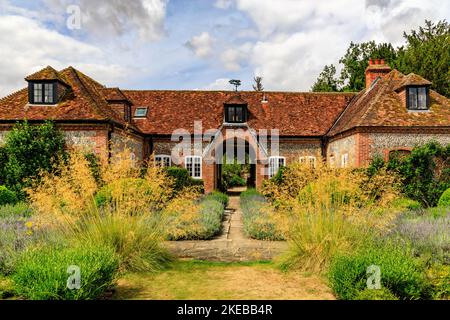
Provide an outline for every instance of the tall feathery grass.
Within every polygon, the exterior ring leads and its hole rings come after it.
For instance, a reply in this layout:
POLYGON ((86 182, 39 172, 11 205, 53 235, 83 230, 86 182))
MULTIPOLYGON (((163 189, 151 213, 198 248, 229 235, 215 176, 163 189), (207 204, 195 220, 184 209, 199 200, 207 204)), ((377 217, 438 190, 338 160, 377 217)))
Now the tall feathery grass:
POLYGON ((55 172, 41 175, 40 183, 28 190, 29 197, 36 211, 35 222, 39 227, 46 228, 60 234, 69 243, 93 243, 112 247, 119 258, 121 271, 153 271, 163 267, 171 258, 161 245, 164 238, 164 217, 157 214, 157 210, 166 205, 171 198, 172 182, 165 174, 162 169, 150 163, 144 175, 142 169, 131 157, 131 152, 126 149, 108 162, 103 161, 100 165, 102 185, 98 185, 85 156, 79 152, 72 152, 67 165, 63 165, 55 172), (107 198, 99 208, 96 200, 99 190, 107 190, 107 198))
POLYGON ((290 245, 289 252, 282 258, 282 267, 287 268, 295 268, 306 271, 317 272, 323 272, 328 266, 332 258, 338 253, 351 251, 370 239, 376 233, 389 228, 397 215, 389 209, 389 203, 398 196, 395 176, 380 173, 377 177, 367 177, 364 172, 348 169, 339 169, 331 168, 319 162, 316 168, 298 163, 284 169, 281 174, 270 181, 263 188, 263 193, 271 200, 279 215, 278 219, 284 221, 284 230, 290 245))

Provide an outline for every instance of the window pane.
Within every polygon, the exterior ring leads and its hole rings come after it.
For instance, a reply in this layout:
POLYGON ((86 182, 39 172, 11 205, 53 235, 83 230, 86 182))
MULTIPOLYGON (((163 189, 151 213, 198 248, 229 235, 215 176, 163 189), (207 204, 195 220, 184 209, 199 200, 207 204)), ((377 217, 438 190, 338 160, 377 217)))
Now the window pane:
POLYGON ((53 84, 44 84, 44 102, 47 103, 53 103, 53 84))
POLYGON ((418 89, 418 109, 425 110, 427 109, 427 91, 425 87, 421 87, 419 88, 418 89))
POLYGON ((33 101, 36 103, 41 103, 42 101, 42 84, 38 83, 35 83, 33 86, 34 90, 34 97, 33 101))
POLYGON ((243 122, 243 108, 241 107, 236 107, 236 116, 235 121, 238 122, 243 122))
POLYGON ((235 114, 234 109, 236 108, 232 107, 228 107, 227 110, 228 115, 227 120, 229 122, 234 122, 234 116, 235 114))
POLYGON ((409 109, 416 110, 418 108, 417 103, 417 89, 415 88, 409 88, 409 109))
POLYGON ((147 108, 137 108, 135 112, 135 117, 146 117, 148 110, 147 108))

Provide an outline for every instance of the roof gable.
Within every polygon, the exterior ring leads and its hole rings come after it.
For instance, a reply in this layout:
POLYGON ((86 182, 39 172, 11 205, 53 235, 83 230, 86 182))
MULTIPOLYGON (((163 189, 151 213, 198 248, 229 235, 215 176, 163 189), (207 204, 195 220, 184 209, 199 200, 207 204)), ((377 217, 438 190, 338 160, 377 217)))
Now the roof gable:
POLYGON ((408 110, 400 95, 395 90, 402 87, 406 83, 409 85, 416 84, 425 85, 430 82, 417 75, 411 74, 406 76, 395 69, 384 77, 379 79, 371 88, 362 91, 356 96, 333 126, 328 134, 330 137, 356 127, 399 127, 422 126, 426 127, 441 126, 450 126, 450 108, 449 99, 430 89, 430 110, 427 112, 412 112, 408 110))

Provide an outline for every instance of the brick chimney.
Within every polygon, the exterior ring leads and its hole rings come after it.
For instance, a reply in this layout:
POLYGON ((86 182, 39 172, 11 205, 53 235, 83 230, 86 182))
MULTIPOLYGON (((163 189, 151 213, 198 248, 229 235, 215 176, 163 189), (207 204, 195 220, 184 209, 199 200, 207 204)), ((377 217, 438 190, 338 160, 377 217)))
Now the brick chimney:
POLYGON ((378 77, 382 77, 391 71, 391 68, 386 64, 385 63, 384 59, 370 59, 369 61, 369 65, 366 69, 365 74, 366 89, 370 88, 372 84, 378 77))

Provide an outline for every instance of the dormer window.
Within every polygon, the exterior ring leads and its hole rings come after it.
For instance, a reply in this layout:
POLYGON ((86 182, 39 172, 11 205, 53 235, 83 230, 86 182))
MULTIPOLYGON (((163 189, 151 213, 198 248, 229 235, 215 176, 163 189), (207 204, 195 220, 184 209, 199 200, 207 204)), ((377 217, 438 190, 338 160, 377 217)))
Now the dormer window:
POLYGON ((429 91, 428 87, 422 86, 420 87, 408 87, 407 90, 407 104, 408 110, 428 110, 429 108, 429 91))
POLYGON ((146 107, 137 107, 135 111, 134 118, 144 118, 146 117, 148 112, 148 108, 146 107))
POLYGON ((225 121, 228 123, 243 123, 247 121, 247 109, 246 105, 226 105, 225 108, 225 121))
POLYGON ((30 82, 29 86, 30 93, 30 97, 29 102, 32 104, 37 104, 52 105, 56 103, 56 82, 30 82))

